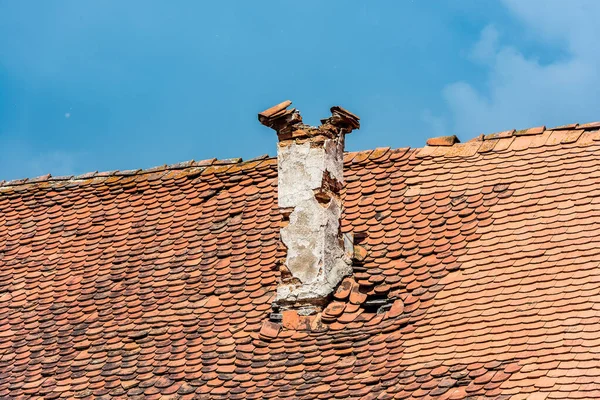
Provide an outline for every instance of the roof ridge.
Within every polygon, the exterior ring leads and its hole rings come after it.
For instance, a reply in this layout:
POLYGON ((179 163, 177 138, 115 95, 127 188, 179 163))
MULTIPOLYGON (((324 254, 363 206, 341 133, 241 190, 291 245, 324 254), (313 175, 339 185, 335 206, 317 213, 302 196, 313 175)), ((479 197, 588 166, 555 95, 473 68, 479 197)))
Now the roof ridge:
POLYGON ((594 132, 600 130, 600 121, 582 124, 577 123, 548 128, 541 126, 518 130, 513 129, 489 134, 481 134, 463 143, 454 135, 431 138, 427 140, 425 147, 421 148, 416 156, 420 158, 441 156, 452 157, 467 157, 483 153, 526 149, 530 147, 538 147, 577 143, 581 145, 589 145, 600 140, 600 135, 595 135, 598 137, 585 136, 583 132, 594 132))
POLYGON ((207 168, 213 166, 240 165, 248 164, 259 161, 267 161, 275 158, 266 154, 246 160, 240 158, 233 158, 221 159, 213 158, 196 161, 192 160, 171 164, 166 164, 143 169, 122 170, 102 171, 94 171, 76 175, 53 176, 48 174, 32 178, 25 178, 6 181, 0 179, 0 188, 48 182, 67 182, 78 181, 96 178, 107 178, 117 176, 129 176, 147 174, 164 171, 168 171, 181 170, 189 168, 207 168))
MULTIPOLYGON (((258 162, 262 162, 276 160, 275 156, 263 155, 246 160, 240 158, 234 158, 220 159, 214 158, 197 161, 193 160, 186 161, 173 164, 157 166, 144 169, 102 171, 94 171, 76 175, 53 176, 49 174, 31 178, 25 178, 5 181, 0 179, 0 189, 5 188, 12 188, 25 185, 40 184, 50 182, 75 182, 98 178, 108 178, 118 176, 129 176, 149 174, 165 171, 171 171, 182 170, 190 168, 201 168, 206 169, 210 167, 215 167, 222 168, 228 166, 238 166, 242 168, 247 165, 258 162)), ((344 162, 353 164, 368 161, 376 161, 380 160, 389 153, 396 152, 406 153, 409 148, 402 148, 392 149, 389 147, 382 147, 373 149, 349 152, 344 152, 344 162), (353 160, 358 156, 358 160, 353 160)))
MULTIPOLYGON (((463 143, 454 135, 430 138, 424 147, 413 149, 418 151, 416 156, 421 158, 431 156, 471 156, 478 153, 507 150, 516 138, 530 136, 541 136, 549 132, 590 131, 600 131, 600 121, 582 124, 578 123, 558 126, 548 129, 544 126, 530 128, 519 130, 511 130, 487 134, 481 134, 463 143), (510 139, 510 143, 506 143, 500 147, 495 145, 503 139, 510 139)), ((141 169, 130 170, 96 171, 76 175, 54 176, 48 174, 36 177, 10 180, 0 180, 0 189, 9 187, 50 182, 71 182, 99 178, 107 178, 117 176, 129 176, 146 174, 164 171, 180 170, 190 168, 202 168, 230 166, 236 165, 241 167, 259 161, 268 161, 276 159, 276 157, 266 154, 246 160, 239 158, 231 158, 221 159, 213 158, 197 161, 193 160, 141 169)), ((408 153, 409 147, 399 148, 381 147, 377 148, 344 153, 345 163, 353 164, 369 161, 378 161, 386 158, 385 156, 392 152, 408 153)), ((574 139, 566 137, 560 143, 574 143, 580 139, 581 134, 574 139)), ((600 136, 594 140, 600 142, 600 136)), ((548 144, 546 142, 537 147, 548 144)))

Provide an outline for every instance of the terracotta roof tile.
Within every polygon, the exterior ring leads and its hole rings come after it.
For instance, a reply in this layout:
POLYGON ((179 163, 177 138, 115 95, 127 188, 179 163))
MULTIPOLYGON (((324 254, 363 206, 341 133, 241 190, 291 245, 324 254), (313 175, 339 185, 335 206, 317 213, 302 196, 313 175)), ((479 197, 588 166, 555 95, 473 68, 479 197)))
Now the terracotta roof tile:
POLYGON ((42 177, 4 182, 0 187, 0 397, 13 398, 335 398, 421 399, 508 398, 598 398, 597 335, 600 319, 597 314, 600 250, 595 233, 600 226, 597 199, 600 123, 558 127, 548 130, 542 127, 482 136, 460 145, 457 141, 418 149, 379 149, 346 154, 343 232, 353 233, 358 243, 353 275, 344 280, 321 315, 303 316, 291 311, 274 320, 271 307, 277 283, 277 263, 286 253, 277 240, 281 218, 276 203, 277 165, 272 158, 191 161, 144 170, 93 173, 70 177, 42 177))

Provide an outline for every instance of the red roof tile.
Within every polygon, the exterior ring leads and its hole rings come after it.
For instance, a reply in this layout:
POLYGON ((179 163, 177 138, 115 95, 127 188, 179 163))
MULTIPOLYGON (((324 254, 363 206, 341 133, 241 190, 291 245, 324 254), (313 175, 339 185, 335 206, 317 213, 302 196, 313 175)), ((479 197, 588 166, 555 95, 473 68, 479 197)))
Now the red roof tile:
POLYGON ((337 398, 418 399, 513 398, 560 399, 598 396, 599 301, 600 225, 599 199, 600 123, 501 132, 462 144, 454 140, 421 149, 384 149, 346 154, 343 232, 351 232, 360 243, 352 276, 345 279, 322 315, 304 317, 293 311, 283 313, 282 322, 269 321, 279 262, 286 252, 279 243, 280 214, 276 202, 276 161, 265 157, 241 163, 238 159, 189 162, 146 170, 86 174, 74 177, 43 177, 0 184, 0 398, 208 398, 247 399, 286 398, 321 399, 337 398))

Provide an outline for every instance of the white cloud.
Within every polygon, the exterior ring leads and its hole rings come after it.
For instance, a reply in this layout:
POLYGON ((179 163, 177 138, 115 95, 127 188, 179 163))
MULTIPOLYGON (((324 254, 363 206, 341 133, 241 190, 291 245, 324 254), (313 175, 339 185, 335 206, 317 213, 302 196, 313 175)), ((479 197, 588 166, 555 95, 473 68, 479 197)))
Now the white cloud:
POLYGON ((499 38, 499 34, 496 28, 492 25, 487 25, 481 33, 480 39, 475 45, 472 50, 470 55, 472 60, 482 63, 492 62, 497 51, 498 44, 499 38))
POLYGON ((443 88, 443 96, 448 106, 453 133, 457 133, 464 139, 468 139, 479 133, 487 133, 514 128, 524 128, 543 124, 549 126, 573 122, 588 122, 600 119, 600 63, 600 24, 595 23, 600 15, 600 1, 542 1, 504 0, 505 4, 509 10, 523 25, 524 32, 530 37, 558 47, 567 56, 550 63, 541 63, 535 56, 526 56, 519 48, 502 43, 501 31, 490 25, 482 30, 479 41, 475 43, 470 53, 470 59, 485 66, 487 70, 487 79, 484 87, 477 87, 466 81, 452 83, 443 88))

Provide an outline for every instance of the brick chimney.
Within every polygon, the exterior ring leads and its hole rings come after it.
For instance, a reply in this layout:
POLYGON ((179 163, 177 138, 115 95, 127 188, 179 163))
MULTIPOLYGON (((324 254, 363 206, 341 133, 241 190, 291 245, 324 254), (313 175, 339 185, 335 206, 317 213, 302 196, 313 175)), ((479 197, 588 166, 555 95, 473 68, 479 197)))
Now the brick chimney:
POLYGON ((301 314, 309 314, 319 310, 327 301, 329 296, 344 277, 351 273, 352 239, 341 235, 340 224, 342 209, 340 191, 343 185, 343 159, 345 135, 360 126, 358 117, 339 107, 331 107, 332 116, 322 120, 319 128, 303 124, 300 114, 296 109, 288 109, 291 101, 286 101, 258 114, 258 119, 264 125, 276 130, 279 139, 277 152, 278 164, 278 203, 284 218, 280 234, 282 242, 287 250, 286 259, 280 264, 281 278, 278 286, 275 305, 281 309, 295 309, 301 314))

